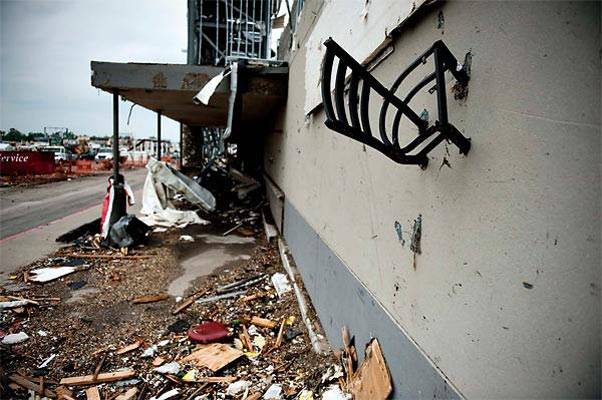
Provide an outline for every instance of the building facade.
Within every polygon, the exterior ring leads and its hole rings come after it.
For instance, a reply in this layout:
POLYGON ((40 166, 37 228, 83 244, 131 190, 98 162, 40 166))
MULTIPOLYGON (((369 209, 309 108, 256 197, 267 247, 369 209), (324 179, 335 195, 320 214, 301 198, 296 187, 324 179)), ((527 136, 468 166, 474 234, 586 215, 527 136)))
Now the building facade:
MULTIPOLYGON (((377 336, 395 383, 394 398, 503 398, 600 397, 600 149, 600 4, 584 2, 454 2, 340 1, 308 0, 281 37, 279 56, 289 63, 288 96, 273 132, 267 136, 264 163, 272 192, 284 194, 283 202, 271 193, 273 215, 279 223, 332 345, 340 346, 340 327, 347 325, 359 344, 377 336), (326 52, 323 43, 330 36, 388 89, 413 59, 441 39, 459 61, 471 64, 467 97, 454 100, 455 78, 446 72, 447 106, 450 122, 472 142, 468 156, 460 155, 456 146, 445 141, 430 152, 428 168, 398 164, 378 151, 327 128, 320 93, 320 66, 326 52), (413 245, 419 232, 419 252, 413 245)), ((416 94, 410 105, 419 112, 426 110, 431 120, 437 119, 437 97, 428 87, 416 94)), ((368 106, 369 120, 377 122, 381 110, 377 95, 368 106)), ((417 74, 400 94, 420 81, 424 75, 417 74)), ((412 134, 412 125, 402 120, 401 129, 412 134)))
POLYGON ((205 142, 225 140, 227 147, 235 143, 247 173, 264 175, 272 215, 290 249, 332 348, 341 346, 341 327, 347 326, 359 348, 373 336, 379 340, 394 383, 393 398, 504 398, 601 397, 600 333, 601 241, 600 2, 494 2, 359 0, 284 1, 288 20, 275 53, 267 50, 272 24, 283 21, 274 1, 189 1, 188 65, 91 62, 94 86, 180 122, 183 166, 198 166, 215 154, 204 149, 205 142))

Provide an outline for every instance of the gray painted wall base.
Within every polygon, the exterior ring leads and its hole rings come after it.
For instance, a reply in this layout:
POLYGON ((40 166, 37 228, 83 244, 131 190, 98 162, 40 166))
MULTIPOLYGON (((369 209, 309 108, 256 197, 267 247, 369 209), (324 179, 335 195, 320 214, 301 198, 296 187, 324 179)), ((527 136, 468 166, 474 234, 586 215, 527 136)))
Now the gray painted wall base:
POLYGON ((327 336, 333 348, 342 347, 341 327, 348 326, 351 335, 355 336, 355 343, 359 353, 363 358, 363 347, 371 337, 376 337, 380 344, 394 383, 393 399, 446 398, 458 399, 462 397, 447 382, 441 374, 405 334, 367 290, 333 252, 327 246, 289 201, 285 198, 284 217, 284 235, 327 336))

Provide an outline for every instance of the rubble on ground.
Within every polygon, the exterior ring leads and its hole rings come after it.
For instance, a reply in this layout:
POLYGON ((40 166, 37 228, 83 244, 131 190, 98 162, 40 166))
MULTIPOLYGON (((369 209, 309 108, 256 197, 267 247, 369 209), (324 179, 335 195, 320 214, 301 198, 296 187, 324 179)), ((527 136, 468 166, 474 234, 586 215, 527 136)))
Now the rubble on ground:
MULTIPOLYGON (((243 196, 243 206, 228 205, 227 209, 202 216, 212 223, 157 228, 147 233, 146 241, 121 249, 101 246, 99 235, 85 234, 49 257, 38 261, 14 273, 0 291, 0 398, 26 399, 40 397, 71 399, 294 399, 350 399, 352 393, 359 399, 385 398, 391 393, 390 378, 377 341, 369 342, 366 361, 360 365, 352 337, 343 329, 344 350, 334 353, 325 345, 318 320, 281 240, 270 240, 276 235, 263 214, 264 199, 243 196), (250 256, 228 263, 205 276, 195 277, 183 298, 168 295, 168 286, 183 273, 179 262, 200 249, 227 242, 232 238, 249 238, 250 256)), ((231 193, 238 196, 238 188, 231 193)))
MULTIPOLYGON (((261 234, 251 227, 245 227, 257 235, 259 244, 250 259, 233 267, 223 268, 200 280, 187 298, 175 299, 164 294, 164 289, 177 273, 178 246, 194 246, 179 241, 180 232, 176 229, 152 235, 149 245, 135 249, 126 256, 117 251, 105 250, 88 251, 73 247, 62 249, 56 255, 26 268, 12 281, 28 280, 26 289, 4 295, 35 302, 3 310, 0 336, 28 334, 27 340, 2 346, 2 365, 8 366, 5 373, 9 378, 13 398, 28 398, 28 391, 68 391, 70 398, 87 398, 86 389, 95 386, 105 399, 117 395, 129 397, 136 390, 135 398, 170 396, 174 398, 224 398, 228 392, 234 397, 258 398, 266 393, 273 398, 289 398, 310 392, 317 398, 333 384, 339 385, 341 375, 333 374, 327 379, 322 379, 338 361, 332 354, 320 355, 314 353, 293 292, 289 290, 279 297, 271 279, 277 274, 284 274, 276 245, 266 243, 261 234), (189 331, 203 321, 214 321, 224 326, 229 336, 207 344, 196 344, 189 331), (43 284, 32 283, 27 271, 62 266, 65 262, 86 267, 43 284), (90 294, 74 302, 74 292, 82 290, 90 294), (86 285, 74 291, 69 284, 86 280, 86 285), (236 295, 212 299, 232 292, 236 295)), ((197 233, 211 228, 195 226, 197 233)), ((191 228, 188 233, 198 237, 191 228)))

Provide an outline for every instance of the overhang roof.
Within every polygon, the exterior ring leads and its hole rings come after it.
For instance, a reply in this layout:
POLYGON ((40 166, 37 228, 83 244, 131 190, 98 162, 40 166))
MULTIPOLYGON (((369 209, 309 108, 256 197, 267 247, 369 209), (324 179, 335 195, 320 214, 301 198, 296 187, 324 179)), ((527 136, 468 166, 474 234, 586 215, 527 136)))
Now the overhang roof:
MULTIPOLYGON (((110 93, 117 91, 121 97, 154 111, 160 111, 163 115, 190 126, 227 126, 228 104, 230 92, 230 77, 225 77, 216 89, 207 106, 194 104, 192 99, 205 84, 224 70, 220 67, 180 64, 119 63, 91 61, 92 85, 110 93)), ((258 121, 264 118, 286 99, 288 66, 256 65, 248 68, 249 74, 242 97, 243 108, 242 122, 258 121)))

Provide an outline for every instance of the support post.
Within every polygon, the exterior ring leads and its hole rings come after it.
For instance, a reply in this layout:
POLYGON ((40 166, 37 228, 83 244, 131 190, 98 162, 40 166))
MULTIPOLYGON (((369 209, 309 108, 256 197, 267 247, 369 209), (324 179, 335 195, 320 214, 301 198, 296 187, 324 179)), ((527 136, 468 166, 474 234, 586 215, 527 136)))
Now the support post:
POLYGON ((161 159, 162 142, 161 135, 161 111, 160 109, 157 113, 157 139, 158 143, 157 152, 157 158, 159 162, 161 159))
POLYGON ((117 90, 113 94, 113 158, 113 178, 114 182, 118 182, 119 168, 119 102, 119 95, 117 90))
POLYGON ((109 217, 109 225, 111 226, 118 221, 121 217, 126 215, 126 196, 124 186, 124 181, 119 172, 119 163, 120 159, 119 148, 119 95, 118 91, 114 91, 113 94, 113 186, 114 194, 111 214, 109 217))

